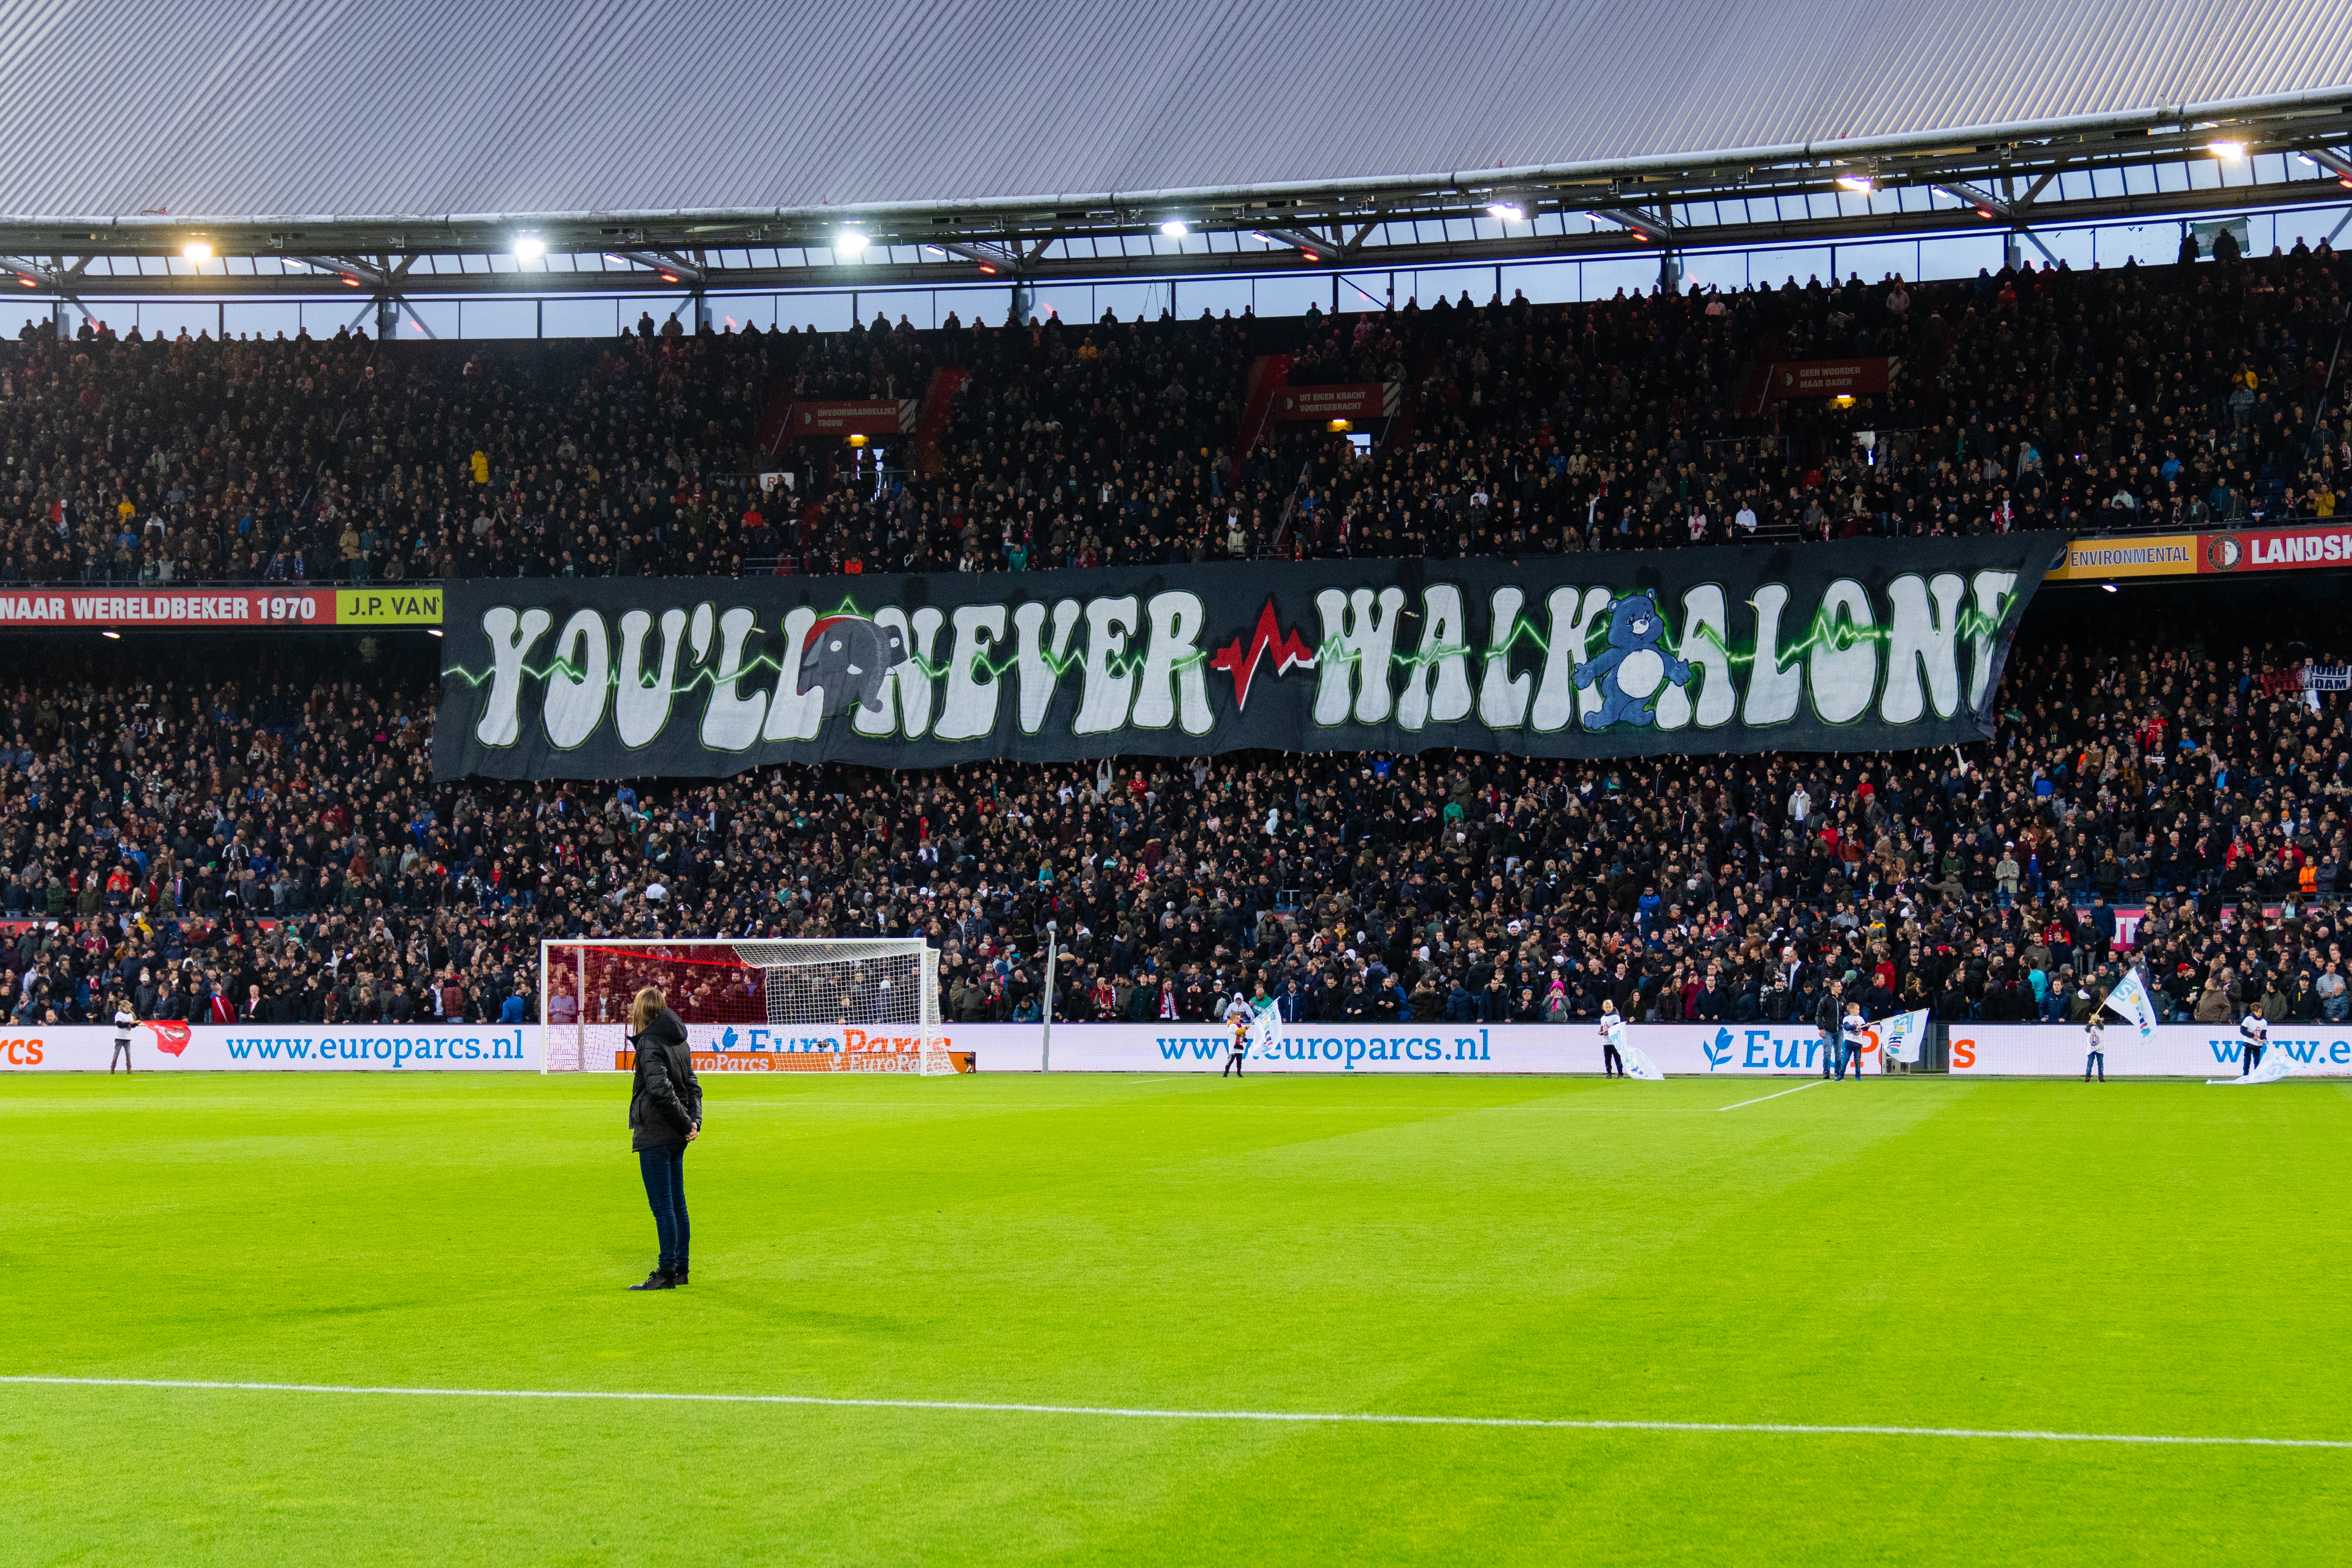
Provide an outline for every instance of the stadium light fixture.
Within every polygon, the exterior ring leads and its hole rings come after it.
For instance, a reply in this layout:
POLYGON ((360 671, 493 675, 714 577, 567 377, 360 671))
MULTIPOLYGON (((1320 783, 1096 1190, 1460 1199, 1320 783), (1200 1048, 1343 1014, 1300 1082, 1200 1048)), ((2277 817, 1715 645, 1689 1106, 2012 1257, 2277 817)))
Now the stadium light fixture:
POLYGON ((1853 172, 1838 175, 1835 182, 1841 187, 1851 192, 1866 195, 1873 194, 1874 187, 1874 179, 1868 173, 1853 172))
POLYGON ((2103 590, 2111 594, 2118 592, 2116 585, 2111 583, 2105 583, 2101 584, 2103 590))
POLYGON ((536 236, 525 235, 517 237, 513 243, 512 253, 517 261, 527 264, 541 260, 546 254, 546 244, 536 236))
POLYGON ((662 280, 667 283, 676 284, 680 280, 677 274, 667 271, 663 271, 658 274, 662 280))
POLYGON ((428 636, 437 639, 444 637, 443 629, 436 627, 426 628, 428 636))
POLYGON ((37 279, 31 276, 21 274, 17 274, 17 280, 21 286, 28 289, 38 288, 37 279))
POLYGON ((1160 231, 1164 237, 1175 239, 1181 239, 1188 237, 1191 231, 1187 223, 1180 218, 1171 218, 1162 222, 1160 226, 1160 231))
POLYGON ((835 238, 834 248, 838 255, 852 258, 861 256, 866 250, 869 243, 869 237, 861 231, 845 227, 837 233, 835 238))
POLYGON ((1503 223, 1518 223, 1527 221, 1528 210, 1525 203, 1514 198, 1498 198, 1486 207, 1487 215, 1503 223))
POLYGON ((2247 144, 2242 141, 2231 139, 2219 139, 2209 143, 2208 150, 2218 159, 2233 162, 2242 160, 2247 154, 2247 144))
POLYGON ((121 634, 118 630, 107 629, 100 632, 101 637, 109 640, 120 640, 121 634))
POLYGON ((1328 429, 1334 433, 1344 433, 1352 430, 1351 421, 1342 418, 1335 418, 1328 421, 1328 429))
POLYGON ((200 239, 192 239, 183 245, 182 253, 184 258, 193 264, 200 265, 212 258, 213 251, 209 244, 200 239))
POLYGON ((847 437, 847 444, 854 448, 863 448, 867 445, 868 437, 862 434, 853 434, 847 437))
POLYGON ((346 287, 358 288, 362 286, 362 279, 352 275, 345 274, 341 277, 341 281, 346 287))

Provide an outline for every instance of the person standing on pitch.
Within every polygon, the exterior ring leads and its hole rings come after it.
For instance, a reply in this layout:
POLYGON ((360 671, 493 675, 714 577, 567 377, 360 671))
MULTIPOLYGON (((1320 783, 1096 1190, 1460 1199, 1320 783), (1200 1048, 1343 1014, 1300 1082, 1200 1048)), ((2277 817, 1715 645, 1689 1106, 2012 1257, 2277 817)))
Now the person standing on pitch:
POLYGON ((1623 1020, 1618 1012, 1613 999, 1603 998, 1599 1023, 1599 1032, 1604 1047, 1604 1077, 1627 1077, 1618 1042, 1623 1027, 1623 1020))
POLYGON ((2104 1082, 2103 1023, 2095 1012, 2087 1021, 2085 1026, 2086 1047, 2086 1060, 2084 1077, 2084 1081, 2091 1081, 2095 1068, 2098 1082, 2104 1082))
POLYGON ((1252 1026, 1255 1016, 1249 1001, 1236 992, 1226 1011, 1226 1020, 1232 1032, 1232 1043, 1228 1057, 1220 1076, 1243 1076, 1243 1067, 1252 1026))
POLYGON ((1868 1026, 1857 1000, 1845 1003, 1845 1014, 1840 1024, 1839 1056, 1835 1077, 1843 1081, 1850 1066, 1856 1082, 1862 1078, 1862 1058, 1868 1041, 1868 1026))
POLYGON ((658 989, 646 987, 634 997, 629 1014, 630 1043, 635 1054, 635 1074, 629 1115, 632 1141, 656 1227, 658 1256, 656 1269, 632 1290, 670 1289, 688 1282, 690 1229, 683 1186, 683 1159, 688 1144, 698 1137, 703 1113, 702 1095, 691 1059, 685 1026, 658 989))
POLYGON ((113 1075, 115 1062, 119 1060, 126 1076, 132 1071, 131 1043, 137 1018, 127 999, 117 997, 112 1018, 114 1032, 113 1052, 110 1061, 110 1076, 113 1075))
POLYGON ((1822 1056, 1821 1076, 1824 1079, 1832 1078, 1833 1063, 1843 1063, 1839 1046, 1842 1013, 1840 1000, 1842 983, 1832 978, 1827 982, 1817 1007, 1814 1021, 1820 1038, 1822 1056))
POLYGON ((2261 1003, 2256 1001, 2250 1005, 2249 1011, 2242 1020, 2239 1027, 2242 1039, 2242 1076, 2246 1076, 2260 1065, 2267 1046, 2267 1024, 2261 1003))

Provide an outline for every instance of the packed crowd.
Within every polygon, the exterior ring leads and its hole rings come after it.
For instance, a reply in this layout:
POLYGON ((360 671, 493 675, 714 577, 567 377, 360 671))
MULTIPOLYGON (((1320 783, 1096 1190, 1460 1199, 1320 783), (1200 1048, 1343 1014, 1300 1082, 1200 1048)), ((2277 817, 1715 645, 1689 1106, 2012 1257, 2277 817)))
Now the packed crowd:
POLYGON ((373 344, 362 334, 271 342, 48 337, 31 324, 0 353, 0 581, 148 584, 526 575, 988 570, 1289 554, 1450 556, 1853 535, 2176 527, 2334 515, 2352 474, 2352 421, 2326 386, 2345 320, 2346 266, 2300 245, 2283 257, 2088 273, 2045 268, 1939 283, 1812 283, 1554 305, 1462 300, 1339 316, 1013 325, 859 323, 845 333, 686 332, 646 317, 619 341, 373 344), (1362 433, 1271 424, 1246 444, 1272 355, 1286 355, 1288 384, 1396 384, 1402 411, 1362 433), (861 449, 794 438, 794 403, 929 398, 922 426, 861 449), (1844 406, 1775 396, 1771 365, 1834 357, 1889 361, 1889 388, 1844 406))
POLYGON ((0 955, 8 1014, 20 1025, 102 1018, 123 998, 144 1018, 421 1022, 535 1016, 541 937, 922 935, 941 950, 942 1011, 961 1020, 1038 1016, 1045 922, 1061 933, 1056 1017, 1200 1020, 1259 986, 1300 1019, 1591 1019, 1605 998, 1636 1019, 1811 1019, 1832 979, 1874 1016, 1923 1005, 1943 1018, 2080 1018, 2137 955, 2169 1016, 2213 1020, 2273 996, 2277 1018, 2345 1017, 2347 699, 2299 689, 2287 645, 2205 650, 2195 629, 2073 619, 2065 637, 2022 643, 2008 667, 1999 735, 1965 753, 1673 758, 1592 764, 1440 752, 1413 756, 1236 754, 1203 760, 884 773, 837 766, 771 768, 719 784, 429 784, 430 668, 388 652, 377 668, 332 668, 294 649, 159 672, 121 648, 81 669, 22 668, 0 699, 0 918, 16 923, 0 955), (2125 952, 2118 903, 2145 909, 2125 952))

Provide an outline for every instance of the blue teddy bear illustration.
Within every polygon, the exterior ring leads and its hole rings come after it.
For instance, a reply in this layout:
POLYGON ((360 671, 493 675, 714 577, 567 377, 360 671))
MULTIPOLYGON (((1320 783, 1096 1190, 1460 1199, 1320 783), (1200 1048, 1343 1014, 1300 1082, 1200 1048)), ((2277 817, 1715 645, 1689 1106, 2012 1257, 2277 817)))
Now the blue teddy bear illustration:
POLYGON ((1608 650, 1577 667, 1573 682, 1580 690, 1599 682, 1602 700, 1598 707, 1583 715, 1583 727, 1595 731, 1620 723, 1646 728, 1654 723, 1654 699, 1665 684, 1686 688, 1694 677, 1690 666, 1662 647, 1668 628, 1651 592, 1645 591, 1618 599, 1612 609, 1608 650))

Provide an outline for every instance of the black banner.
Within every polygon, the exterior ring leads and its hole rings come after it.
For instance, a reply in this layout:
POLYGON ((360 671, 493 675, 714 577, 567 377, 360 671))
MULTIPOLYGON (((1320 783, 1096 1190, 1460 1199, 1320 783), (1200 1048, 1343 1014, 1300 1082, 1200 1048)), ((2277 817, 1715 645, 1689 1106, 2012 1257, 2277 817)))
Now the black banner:
POLYGON ((1987 737, 2001 665, 2020 616, 2060 548, 2053 536, 2021 535, 1496 559, 1242 563, 916 576, 502 580, 447 584, 443 693, 434 741, 435 778, 714 777, 775 762, 835 760, 906 768, 1005 757, 1050 762, 1128 753, 1189 755, 1238 749, 1406 752, 1449 746, 1543 756, 1898 749, 1987 737))

